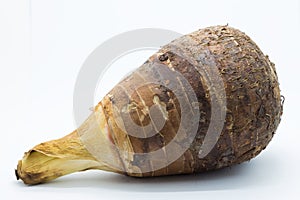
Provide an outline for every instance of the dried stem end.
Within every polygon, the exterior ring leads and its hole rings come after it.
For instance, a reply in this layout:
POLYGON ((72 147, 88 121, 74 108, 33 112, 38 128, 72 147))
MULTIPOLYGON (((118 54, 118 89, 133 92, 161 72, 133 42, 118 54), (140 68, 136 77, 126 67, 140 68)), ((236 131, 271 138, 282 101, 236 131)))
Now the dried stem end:
POLYGON ((21 179, 26 184, 32 185, 41 183, 49 181, 64 175, 79 171, 82 171, 90 169, 100 169, 102 170, 118 172, 102 163, 94 158, 85 148, 78 136, 77 131, 75 131, 70 134, 60 139, 42 143, 36 146, 32 149, 25 153, 23 159, 19 161, 16 171, 16 175, 17 179, 21 179))

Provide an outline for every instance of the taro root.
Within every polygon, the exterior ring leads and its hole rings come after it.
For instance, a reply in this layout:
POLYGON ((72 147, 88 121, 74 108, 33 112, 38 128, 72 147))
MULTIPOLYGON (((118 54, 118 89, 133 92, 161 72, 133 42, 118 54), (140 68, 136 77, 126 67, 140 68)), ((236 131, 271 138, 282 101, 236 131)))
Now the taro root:
POLYGON ((279 124, 282 113, 281 97, 277 76, 274 65, 261 51, 258 47, 249 37, 239 30, 226 26, 212 26, 183 36, 162 47, 159 51, 150 57, 146 62, 118 84, 99 102, 90 116, 79 128, 63 138, 39 144, 27 152, 17 165, 16 176, 21 179, 27 184, 35 184, 42 183, 73 172, 94 169, 110 171, 137 177, 158 176, 195 173, 227 167, 252 159, 265 149, 272 138, 279 124))

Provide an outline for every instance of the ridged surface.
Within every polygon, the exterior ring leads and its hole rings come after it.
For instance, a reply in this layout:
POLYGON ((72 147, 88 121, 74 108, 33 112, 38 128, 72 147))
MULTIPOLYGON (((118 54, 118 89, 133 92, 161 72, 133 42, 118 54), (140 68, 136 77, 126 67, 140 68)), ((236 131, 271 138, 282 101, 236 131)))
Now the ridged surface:
MULTIPOLYGON (((151 57, 146 63, 158 63, 173 69, 183 75, 193 88, 198 99, 201 114, 197 134, 190 148, 179 158, 171 164, 161 169, 143 173, 145 168, 150 170, 153 164, 151 161, 137 160, 125 152, 144 153, 153 151, 163 147, 175 136, 180 122, 180 106, 173 93, 165 87, 157 84, 150 84, 140 87, 130 95, 126 92, 126 88, 134 87, 134 85, 141 85, 144 80, 137 74, 143 74, 149 66, 145 64, 138 69, 136 74, 131 75, 120 83, 121 87, 115 87, 102 102, 114 141, 122 151, 121 158, 125 164, 128 174, 134 176, 154 176, 198 172, 221 168, 249 160, 257 155, 265 148, 272 138, 279 123, 282 110, 280 93, 275 67, 250 38, 238 30, 225 26, 217 26, 200 30, 177 39, 164 47, 156 54, 151 57), (223 80, 226 93, 226 97, 218 97, 219 99, 226 98, 226 115, 223 129, 217 143, 209 154, 203 158, 198 157, 199 151, 211 120, 211 100, 210 95, 219 95, 219 90, 212 90, 213 84, 207 82, 198 71, 210 70, 214 66, 210 65, 216 65, 219 73, 214 76, 220 76, 223 80), (165 106, 168 113, 168 119, 164 127, 154 136, 147 138, 141 138, 130 136, 120 129, 111 113, 113 109, 118 109, 125 104, 129 95, 131 106, 128 111, 134 122, 142 126, 150 123, 149 113, 146 108, 153 106, 153 98, 158 97, 160 102, 165 106), (210 59, 214 62, 206 62, 210 59), (183 57, 190 54, 190 57, 183 57), (207 54, 202 54, 203 50, 207 54)), ((175 152, 165 152, 165 157, 157 162, 169 157, 167 155, 175 152)), ((218 101, 219 105, 225 102, 218 101)), ((210 77, 211 81, 216 77, 210 77)))

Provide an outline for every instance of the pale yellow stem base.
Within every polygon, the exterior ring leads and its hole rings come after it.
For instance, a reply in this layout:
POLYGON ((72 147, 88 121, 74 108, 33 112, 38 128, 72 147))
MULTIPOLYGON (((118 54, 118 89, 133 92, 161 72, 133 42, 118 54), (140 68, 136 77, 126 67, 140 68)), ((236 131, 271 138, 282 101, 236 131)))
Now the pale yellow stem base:
POLYGON ((122 172, 117 171, 95 159, 86 149, 82 143, 76 131, 75 131, 70 134, 60 139, 42 143, 36 146, 27 152, 25 154, 22 160, 19 161, 16 172, 16 176, 24 181, 25 184, 36 184, 46 182, 67 174, 74 173, 72 172, 82 171, 90 169, 98 169, 120 173, 122 172))

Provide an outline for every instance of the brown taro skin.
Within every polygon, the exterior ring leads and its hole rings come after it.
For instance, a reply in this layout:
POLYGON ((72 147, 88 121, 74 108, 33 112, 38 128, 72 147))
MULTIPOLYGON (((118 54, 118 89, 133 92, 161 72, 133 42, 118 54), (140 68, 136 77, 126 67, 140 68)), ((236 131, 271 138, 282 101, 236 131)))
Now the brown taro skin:
POLYGON ((181 37, 164 46, 141 66, 119 83, 101 100, 87 120, 76 130, 64 137, 56 140, 40 143, 25 153, 23 159, 18 162, 16 177, 31 185, 46 182, 70 173, 92 169, 102 170, 139 177, 160 176, 176 174, 188 174, 223 168, 247 161, 258 155, 271 141, 280 122, 283 107, 280 92, 278 80, 274 65, 269 59, 247 35, 236 29, 226 26, 214 26, 199 30, 181 37), (151 125, 154 129, 153 134, 144 130, 151 125), (161 152, 156 156, 151 156, 153 152, 161 152), (173 145, 172 149, 167 148, 169 144, 173 145), (177 133, 183 130, 181 135, 177 133), (186 103, 182 104, 183 98, 186 103))
MULTIPOLYGON (((131 176, 157 176, 175 174, 183 174, 200 172, 222 168, 247 161, 258 155, 270 142, 279 124, 282 110, 280 91, 277 76, 274 65, 269 59, 245 33, 228 26, 214 26, 199 30, 187 35, 183 36, 164 46, 155 54, 148 59, 146 63, 157 63, 180 73, 187 79, 196 94, 199 104, 199 109, 201 113, 197 133, 190 147, 175 161, 163 168, 147 172, 131 172, 127 169, 127 174, 131 176), (211 120, 211 95, 218 95, 218 89, 212 90, 209 84, 197 70, 209 70, 213 67, 217 67, 219 73, 210 75, 212 80, 220 76, 224 84, 225 96, 220 97, 226 104, 225 122, 218 140, 208 155, 202 158, 199 157, 199 152, 211 120)), ((143 111, 145 106, 152 106, 154 97, 158 98, 159 102, 166 107, 168 118, 164 126, 157 135, 147 138, 139 138, 127 135, 117 125, 110 111, 122 103, 122 98, 114 99, 114 97, 122 95, 116 86, 101 102, 106 117, 110 127, 113 142, 125 151, 130 151, 136 153, 143 153, 156 150, 163 147, 175 136, 180 117, 180 105, 172 91, 160 85, 149 84, 145 87, 140 87, 130 96, 131 100, 135 105, 135 109, 130 112, 132 119, 142 126, 148 124, 150 120, 149 115, 143 111)), ((125 168, 141 168, 141 165, 152 165, 149 163, 143 163, 133 157, 129 164, 127 156, 120 153, 120 157, 123 161, 125 168)), ((136 80, 133 74, 118 84, 128 88, 136 80)), ((143 65, 136 70, 142 74, 148 65, 143 65)))

